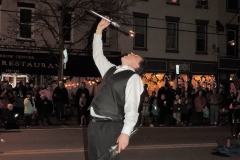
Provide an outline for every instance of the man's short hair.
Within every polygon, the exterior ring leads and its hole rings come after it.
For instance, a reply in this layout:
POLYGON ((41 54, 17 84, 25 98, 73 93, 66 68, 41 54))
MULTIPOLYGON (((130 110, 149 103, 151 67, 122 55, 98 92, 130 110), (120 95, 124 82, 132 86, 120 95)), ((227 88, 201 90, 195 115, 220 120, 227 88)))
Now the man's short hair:
POLYGON ((140 76, 141 76, 145 73, 146 67, 146 59, 142 57, 141 56, 142 60, 139 62, 138 66, 139 64, 139 68, 138 68, 134 71, 140 76))

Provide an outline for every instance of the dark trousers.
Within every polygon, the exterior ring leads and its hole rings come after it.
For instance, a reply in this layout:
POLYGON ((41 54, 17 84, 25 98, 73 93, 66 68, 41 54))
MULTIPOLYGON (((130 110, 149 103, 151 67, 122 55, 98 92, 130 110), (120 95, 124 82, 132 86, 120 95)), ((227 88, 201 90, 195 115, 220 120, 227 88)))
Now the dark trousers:
POLYGON ((25 122, 27 126, 28 126, 32 124, 32 114, 26 114, 25 117, 25 122))
POLYGON ((164 124, 165 120, 166 113, 163 111, 162 112, 160 111, 159 124, 164 124))
MULTIPOLYGON (((102 155, 107 152, 110 147, 116 144, 117 139, 121 133, 122 127, 123 127, 123 123, 121 122, 93 122, 91 120, 88 126, 88 160, 95 160, 101 157, 101 155, 102 155)), ((120 158, 119 153, 117 156, 111 159, 112 160, 120 160, 120 158)))
POLYGON ((17 108, 17 112, 19 115, 19 119, 23 120, 24 114, 24 107, 15 107, 17 108))
POLYGON ((64 119, 65 118, 64 115, 64 108, 65 104, 63 103, 58 103, 54 104, 56 105, 56 113, 57 119, 64 119))
POLYGON ((202 123, 203 121, 203 112, 196 112, 196 118, 198 123, 202 123))
POLYGON ((189 113, 181 113, 181 116, 182 122, 186 123, 187 122, 188 114, 189 113))
POLYGON ((19 129, 19 126, 15 123, 7 123, 9 122, 5 123, 5 128, 6 130, 11 129, 19 129))
POLYGON ((153 124, 154 126, 155 120, 159 123, 157 124, 160 124, 159 119, 159 115, 153 115, 151 120, 151 124, 153 124))
POLYGON ((41 119, 41 124, 42 124, 46 123, 50 125, 52 123, 50 122, 51 114, 49 113, 43 113, 40 115, 41 119), (46 121, 44 123, 44 120, 46 117, 46 121))
POLYGON ((77 114, 78 120, 77 118, 78 124, 81 124, 81 114, 82 116, 81 112, 80 107, 79 105, 77 108, 77 114))

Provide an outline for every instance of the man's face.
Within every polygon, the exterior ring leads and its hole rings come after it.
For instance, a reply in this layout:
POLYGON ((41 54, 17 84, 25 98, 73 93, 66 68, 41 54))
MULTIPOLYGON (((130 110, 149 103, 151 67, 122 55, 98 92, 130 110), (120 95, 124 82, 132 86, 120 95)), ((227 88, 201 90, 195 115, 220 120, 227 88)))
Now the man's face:
POLYGON ((81 88, 85 88, 86 84, 85 83, 81 83, 81 88))
POLYGON ((63 81, 59 81, 59 86, 63 86, 63 81))
POLYGON ((135 69, 139 68, 139 64, 142 60, 143 59, 139 56, 134 54, 135 53, 131 53, 127 55, 122 57, 121 59, 122 63, 122 65, 126 65, 131 67, 135 69))

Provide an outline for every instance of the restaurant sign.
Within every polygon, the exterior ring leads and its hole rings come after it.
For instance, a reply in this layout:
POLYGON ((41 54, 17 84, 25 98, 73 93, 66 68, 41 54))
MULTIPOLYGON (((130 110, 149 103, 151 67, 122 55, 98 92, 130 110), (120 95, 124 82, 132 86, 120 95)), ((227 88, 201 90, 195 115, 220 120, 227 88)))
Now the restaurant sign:
POLYGON ((35 74, 56 75, 57 73, 58 64, 57 55, 51 56, 51 54, 34 53, 16 52, 7 52, 3 51, 5 52, 0 52, 0 70, 1 72, 10 73, 20 73, 24 74, 26 73, 31 74, 35 74))

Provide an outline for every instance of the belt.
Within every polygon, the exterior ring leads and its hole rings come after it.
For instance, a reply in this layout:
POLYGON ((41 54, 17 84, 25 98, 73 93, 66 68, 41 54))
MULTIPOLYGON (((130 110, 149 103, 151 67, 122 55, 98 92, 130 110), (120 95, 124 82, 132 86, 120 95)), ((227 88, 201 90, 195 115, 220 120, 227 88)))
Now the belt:
POLYGON ((92 117, 89 119, 93 122, 111 122, 112 120, 113 119, 105 118, 92 117))

